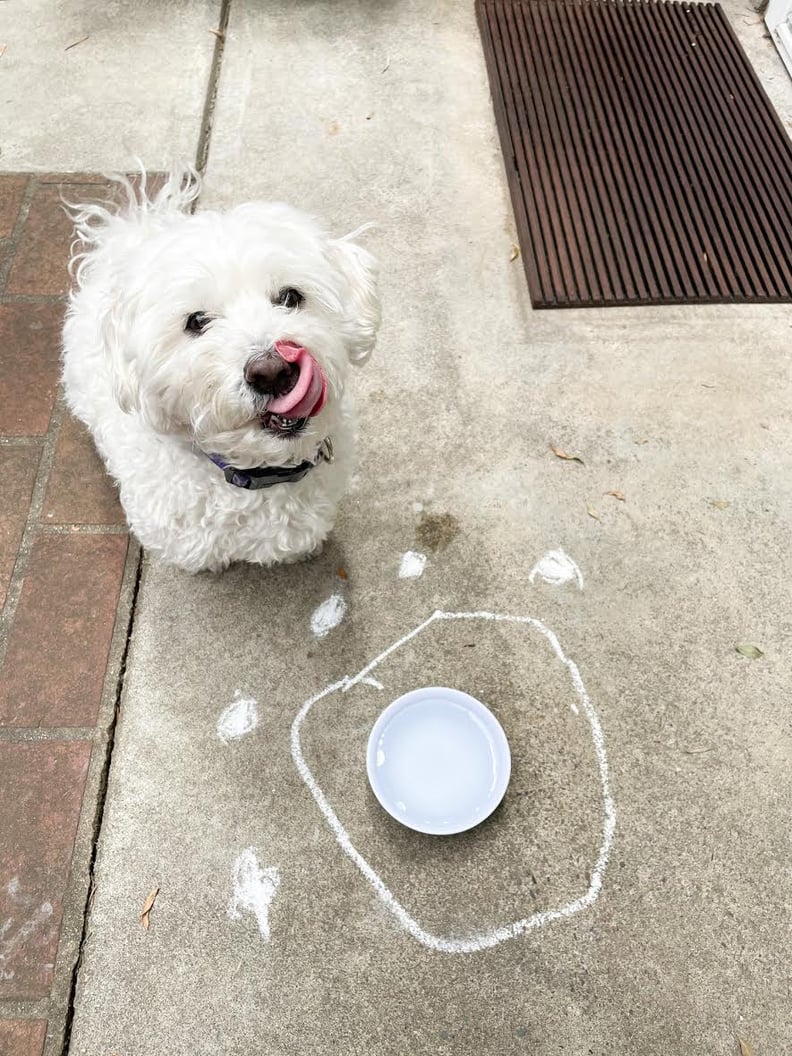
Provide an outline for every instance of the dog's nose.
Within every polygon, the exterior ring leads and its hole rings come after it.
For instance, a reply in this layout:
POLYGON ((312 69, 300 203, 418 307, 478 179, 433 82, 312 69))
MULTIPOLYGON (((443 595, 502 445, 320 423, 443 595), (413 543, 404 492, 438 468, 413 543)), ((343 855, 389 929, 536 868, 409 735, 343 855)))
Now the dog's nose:
POLYGON ((266 351, 256 353, 250 357, 245 366, 244 372, 245 380, 257 393, 278 398, 293 390, 299 376, 299 368, 296 364, 288 363, 276 351, 266 351))

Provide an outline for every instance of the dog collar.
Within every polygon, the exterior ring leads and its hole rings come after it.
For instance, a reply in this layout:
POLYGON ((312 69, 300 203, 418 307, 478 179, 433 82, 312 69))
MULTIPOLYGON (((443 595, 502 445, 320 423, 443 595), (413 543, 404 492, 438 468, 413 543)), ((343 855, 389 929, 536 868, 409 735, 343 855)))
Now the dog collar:
POLYGON ((313 460, 305 460, 295 466, 261 466, 249 469, 239 469, 229 464, 217 453, 207 453, 207 457, 222 470, 227 482, 236 487, 249 490, 257 490, 271 487, 283 483, 291 483, 303 479, 310 471, 322 462, 331 463, 335 460, 331 438, 326 437, 319 446, 313 460))

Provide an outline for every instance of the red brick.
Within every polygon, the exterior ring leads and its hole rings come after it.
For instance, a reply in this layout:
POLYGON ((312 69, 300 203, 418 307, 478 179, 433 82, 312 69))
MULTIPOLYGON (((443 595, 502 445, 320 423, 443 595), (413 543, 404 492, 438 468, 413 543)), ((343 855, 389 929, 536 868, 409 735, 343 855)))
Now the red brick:
POLYGON ((39 448, 0 446, 0 610, 4 605, 9 581, 16 561, 18 547, 23 534, 40 455, 39 448))
POLYGON ((9 237, 12 233, 18 216, 19 210, 29 177, 25 174, 0 175, 0 239, 9 237))
MULTIPOLYGON (((39 179, 8 281, 7 293, 19 294, 60 295, 69 291, 71 283, 67 268, 73 234, 73 223, 64 210, 64 202, 75 204, 87 201, 123 200, 123 194, 117 186, 111 186, 105 178, 78 174, 62 177, 56 173, 39 179)), ((148 194, 153 194, 163 184, 163 176, 154 174, 148 180, 148 194)))
POLYGON ((60 187, 53 185, 40 185, 35 191, 8 280, 6 292, 16 294, 61 295, 69 290, 70 282, 67 268, 70 246, 73 236, 73 225, 64 210, 60 187))
POLYGON ((42 1020, 0 1020, 0 1056, 41 1056, 45 1041, 47 1022, 42 1020))
POLYGON ((62 904, 68 882, 75 839, 91 751, 90 741, 54 742, 56 741, 0 743, 0 830, 4 834, 0 847, 0 920, 4 921, 0 942, 0 999, 35 1000, 46 996, 52 983, 62 916, 62 904))
POLYGON ((119 502, 116 488, 107 473, 88 432, 81 423, 67 415, 63 422, 58 439, 50 481, 45 501, 43 518, 46 523, 61 524, 120 524, 124 522, 124 514, 119 502))
POLYGON ((57 302, 40 304, 0 304, 0 435, 11 436, 41 435, 46 434, 57 389, 59 374, 60 336, 63 317, 63 306, 57 302))
POLYGON ((126 536, 85 534, 45 536, 36 541, 24 580, 19 605, 11 628, 5 660, 0 673, 0 724, 16 726, 88 726, 96 723, 128 543, 126 536))

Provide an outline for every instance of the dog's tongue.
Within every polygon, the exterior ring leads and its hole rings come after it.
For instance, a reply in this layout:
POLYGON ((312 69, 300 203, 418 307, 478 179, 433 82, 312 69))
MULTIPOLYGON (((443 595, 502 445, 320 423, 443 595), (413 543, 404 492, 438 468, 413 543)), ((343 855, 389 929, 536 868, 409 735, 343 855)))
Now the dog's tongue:
POLYGON ((326 376, 317 362, 305 348, 289 341, 281 341, 275 343, 275 349, 283 359, 298 366, 299 376, 295 387, 289 392, 269 402, 267 410, 276 414, 296 418, 305 418, 318 415, 325 403, 327 390, 326 376))

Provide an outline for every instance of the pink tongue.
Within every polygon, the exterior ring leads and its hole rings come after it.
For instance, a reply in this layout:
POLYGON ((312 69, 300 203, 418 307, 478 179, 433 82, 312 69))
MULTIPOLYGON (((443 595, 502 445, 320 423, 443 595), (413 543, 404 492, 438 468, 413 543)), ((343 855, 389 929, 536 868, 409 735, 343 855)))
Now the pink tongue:
POLYGON ((287 340, 275 343, 275 349, 283 359, 298 366, 299 376, 295 387, 289 392, 269 402, 267 408, 269 412, 294 418, 304 418, 318 415, 324 405, 326 399, 327 383, 325 375, 318 363, 305 348, 287 340))

